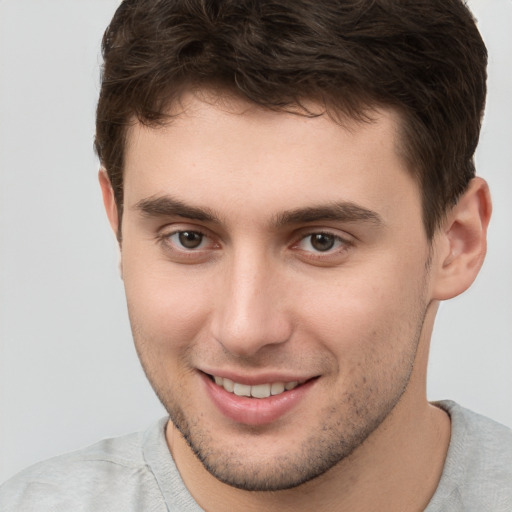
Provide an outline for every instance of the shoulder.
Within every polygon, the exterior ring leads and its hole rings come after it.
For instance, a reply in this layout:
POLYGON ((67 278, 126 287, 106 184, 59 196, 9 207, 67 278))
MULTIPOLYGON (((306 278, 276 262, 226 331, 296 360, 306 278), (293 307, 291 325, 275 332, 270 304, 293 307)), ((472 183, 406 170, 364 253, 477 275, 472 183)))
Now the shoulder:
POLYGON ((512 430, 507 427, 479 414, 464 408, 453 402, 447 401, 440 403, 450 415, 452 422, 452 442, 449 447, 459 451, 464 450, 460 455, 474 463, 466 469, 466 474, 475 476, 492 475, 500 481, 500 476, 508 478, 507 483, 512 487, 512 430))
POLYGON ((447 411, 451 418, 452 430, 450 444, 443 473, 433 502, 445 507, 447 503, 453 503, 453 507, 446 509, 451 510, 504 512, 512 510, 512 430, 490 419, 462 407, 452 401, 444 401, 436 404, 447 411))
MULTIPOLYGON (((68 511, 135 510, 165 510, 165 506, 153 473, 146 463, 143 454, 144 433, 135 433, 116 438, 103 440, 85 449, 53 458, 35 465, 23 471, 0 486, 0 508, 1 512, 60 511, 68 511), (163 503, 161 508, 157 506, 159 502, 163 503)), ((160 428, 161 420, 149 429, 160 428)))

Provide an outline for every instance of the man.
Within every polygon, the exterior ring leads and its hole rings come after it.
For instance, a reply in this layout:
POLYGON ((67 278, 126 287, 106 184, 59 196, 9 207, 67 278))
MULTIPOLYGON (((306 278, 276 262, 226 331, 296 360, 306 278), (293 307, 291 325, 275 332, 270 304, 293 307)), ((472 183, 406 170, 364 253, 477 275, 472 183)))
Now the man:
POLYGON ((438 302, 460 294, 472 284, 483 262, 491 205, 486 181, 476 177, 473 162, 485 97, 486 51, 470 14, 459 0, 435 0, 411 2, 274 0, 270 1, 126 0, 120 6, 104 38, 105 65, 98 109, 96 146, 102 165, 99 177, 107 214, 121 248, 123 277, 135 344, 146 374, 170 415, 143 433, 99 443, 88 449, 35 466, 0 488, 0 510, 371 510, 509 510, 512 506, 512 435, 510 431, 451 402, 428 404, 425 394, 427 355, 438 302))

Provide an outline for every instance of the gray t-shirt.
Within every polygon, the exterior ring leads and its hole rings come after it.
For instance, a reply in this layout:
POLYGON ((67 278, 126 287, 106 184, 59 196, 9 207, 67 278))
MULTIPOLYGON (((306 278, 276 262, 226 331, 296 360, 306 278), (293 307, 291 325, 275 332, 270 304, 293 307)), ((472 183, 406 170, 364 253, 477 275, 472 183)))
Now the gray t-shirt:
MULTIPOLYGON (((202 510, 196 503, 183 483, 166 444, 164 430, 168 418, 163 418, 144 432, 102 441, 88 448, 34 465, 0 486, 0 512, 198 512, 202 510)), ((443 474, 436 492, 425 512, 512 512, 512 431, 484 417, 467 410, 450 401, 444 401, 437 404, 450 414, 452 422, 452 435, 443 474)))

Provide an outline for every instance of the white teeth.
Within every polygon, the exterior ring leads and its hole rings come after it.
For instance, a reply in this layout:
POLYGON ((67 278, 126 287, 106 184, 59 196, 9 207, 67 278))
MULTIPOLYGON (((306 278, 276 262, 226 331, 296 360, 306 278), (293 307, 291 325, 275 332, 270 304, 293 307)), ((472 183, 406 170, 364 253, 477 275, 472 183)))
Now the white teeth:
POLYGON ((263 384, 259 385, 256 385, 251 387, 251 396, 255 398, 266 398, 270 396, 271 394, 271 385, 269 384, 263 384))
POLYGON ((281 382, 276 382, 271 385, 271 393, 272 395, 276 395, 281 393, 284 392, 285 388, 285 384, 281 382))
POLYGON ((222 382, 223 380, 222 384, 220 384, 225 390, 232 393, 234 390, 234 382, 229 379, 225 378, 223 379, 221 378, 222 382))
POLYGON ((225 390, 238 396, 241 396, 257 398, 267 398, 271 396, 277 395, 295 388, 299 385, 299 381, 269 383, 256 385, 253 386, 237 383, 229 379, 216 376, 213 376, 214 380, 217 385, 224 388, 225 390))
POLYGON ((237 383, 235 383, 234 386, 234 393, 238 396, 245 396, 250 397, 251 395, 251 386, 237 383))

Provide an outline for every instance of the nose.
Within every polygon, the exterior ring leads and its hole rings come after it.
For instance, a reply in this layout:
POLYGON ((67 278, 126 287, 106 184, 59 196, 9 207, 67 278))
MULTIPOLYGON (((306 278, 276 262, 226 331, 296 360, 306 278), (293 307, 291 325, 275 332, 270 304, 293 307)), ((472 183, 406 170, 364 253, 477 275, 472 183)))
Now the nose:
POLYGON ((230 354, 240 357, 249 357, 257 354, 264 349, 284 343, 290 339, 293 328, 292 323, 287 307, 285 279, 278 263, 272 262, 271 258, 259 255, 254 251, 240 252, 225 264, 220 280, 219 293, 216 298, 212 324, 213 336, 230 354))

